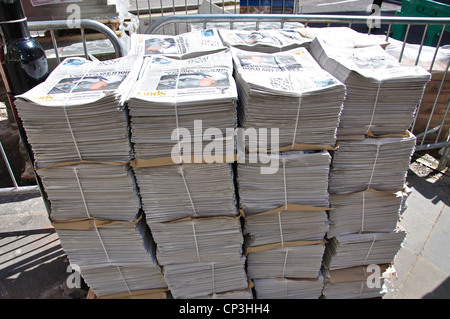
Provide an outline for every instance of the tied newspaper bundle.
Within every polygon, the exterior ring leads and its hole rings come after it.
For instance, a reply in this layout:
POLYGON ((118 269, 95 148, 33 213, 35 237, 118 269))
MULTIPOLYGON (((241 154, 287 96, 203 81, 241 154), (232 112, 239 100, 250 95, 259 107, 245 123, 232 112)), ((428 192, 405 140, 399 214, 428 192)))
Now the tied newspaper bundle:
POLYGON ((220 38, 218 31, 214 28, 209 29, 204 29, 181 34, 176 36, 164 35, 139 34, 133 33, 130 40, 130 53, 136 53, 144 56, 161 55, 183 59, 191 58, 220 51, 226 49, 220 38))
POLYGON ((252 154, 248 154, 245 163, 238 163, 237 176, 238 190, 240 198, 240 205, 246 217, 255 214, 279 208, 288 208, 289 204, 306 205, 320 207, 329 207, 328 186, 328 179, 330 160, 330 154, 326 151, 295 151, 283 153, 263 155, 261 152, 259 155, 261 163, 256 163, 251 163, 249 158, 252 154), (268 162, 277 164, 272 174, 261 174, 261 168, 266 164, 260 164, 268 162))
POLYGON ((69 58, 63 61, 44 82, 17 98, 18 110, 35 156, 37 169, 50 203, 50 218, 60 238, 62 246, 73 266, 78 265, 80 273, 98 297, 121 293, 131 296, 138 290, 167 289, 160 267, 157 263, 149 229, 141 218, 140 201, 133 174, 127 164, 133 157, 129 139, 129 127, 124 101, 137 76, 142 59, 137 56, 129 56, 107 61, 89 61, 79 58, 69 58))
POLYGON ((270 53, 290 50, 295 48, 308 46, 311 40, 304 38, 296 31, 287 29, 283 30, 246 31, 244 30, 231 30, 219 29, 219 33, 224 44, 229 47, 234 47, 243 50, 266 53, 270 53))
POLYGON ((384 287, 386 277, 388 277, 388 272, 386 272, 389 265, 380 265, 379 267, 380 273, 384 274, 374 279, 374 269, 370 266, 361 266, 342 269, 330 270, 324 270, 324 277, 323 298, 330 299, 357 299, 380 298, 385 292, 384 288, 380 292, 380 287, 384 287), (372 285, 367 285, 369 281, 372 285))
POLYGON ((134 222, 125 222, 105 220, 80 219, 76 221, 60 222, 52 223, 58 234, 62 246, 72 265, 78 265, 83 278, 98 297, 108 296, 123 293, 131 297, 135 291, 162 289, 167 291, 167 285, 162 274, 161 267, 156 263, 154 243, 144 219, 139 219, 134 222))
MULTIPOLYGON (((235 76, 239 92, 238 117, 240 126, 244 128, 263 129, 275 127, 279 129, 279 147, 283 150, 295 150, 300 145, 308 144, 309 149, 329 149, 335 146, 336 138, 336 133, 345 93, 345 86, 330 74, 321 68, 305 48, 300 48, 283 52, 269 54, 245 51, 232 48, 235 71, 235 76)), ((259 148, 277 149, 267 141, 268 147, 259 148)), ((245 145, 251 150, 257 147, 250 145, 245 145)))
POLYGON ((250 298, 251 294, 247 290, 249 285, 245 268, 245 259, 242 253, 243 238, 239 216, 230 217, 220 216, 218 217, 188 218, 162 223, 150 223, 151 230, 157 244, 157 257, 159 264, 163 266, 164 277, 172 294, 176 298, 207 298, 220 296, 226 298, 232 298, 229 294, 223 295, 223 293, 232 291, 243 297, 250 298))
POLYGON ((37 173, 41 178, 46 193, 51 203, 51 216, 52 221, 73 220, 84 218, 95 218, 111 220, 132 221, 138 217, 141 206, 140 199, 133 174, 130 168, 124 165, 115 165, 92 163, 75 163, 69 166, 51 167, 38 169, 37 173))
POLYGON ((347 43, 340 45, 335 41, 330 41, 325 37, 318 36, 311 43, 311 53, 321 66, 346 85, 347 89, 347 94, 338 129, 338 139, 346 139, 360 137, 370 132, 375 135, 402 134, 408 129, 413 120, 415 109, 420 102, 426 85, 432 76, 422 67, 402 64, 383 50, 381 46, 377 45, 364 47, 346 47, 347 43))
POLYGON ((252 250, 247 257, 247 270, 249 278, 253 279, 266 278, 284 278, 317 279, 320 274, 320 270, 322 263, 322 259, 325 249, 325 245, 320 242, 315 243, 311 242, 303 245, 290 247, 286 245, 280 248, 260 250, 252 250))
POLYGON ((329 213, 330 227, 326 237, 331 238, 340 235, 368 232, 390 232, 394 230, 402 213, 406 208, 406 201, 410 193, 407 189, 396 192, 386 191, 376 191, 370 188, 369 190, 347 194, 330 194, 330 201, 332 208, 329 213))
POLYGON ((63 61, 49 76, 45 81, 27 92, 17 97, 16 104, 19 116, 22 121, 37 164, 41 167, 63 162, 88 160, 93 161, 111 161, 128 162, 132 157, 128 132, 128 122, 126 113, 123 106, 124 97, 134 83, 136 77, 143 60, 134 54, 126 57, 107 61, 91 61, 81 58, 69 58, 63 61))
MULTIPOLYGON (((276 162, 276 170, 269 174, 261 174, 261 169, 264 164, 258 163, 250 163, 249 158, 256 153, 247 154, 246 163, 237 163, 237 178, 241 209, 244 216, 244 228, 248 275, 250 279, 278 280, 279 278, 300 280, 307 279, 315 280, 314 287, 320 284, 320 268, 325 247, 323 239, 329 227, 327 216, 325 211, 329 205, 328 192, 328 176, 330 160, 330 154, 326 151, 293 151, 265 155, 259 153, 261 163, 276 162)), ((259 285, 255 284, 257 294, 262 294, 267 298, 279 298, 276 284, 271 289, 262 291, 263 284, 259 285)), ((317 290, 311 289, 308 298, 318 298, 317 290)), ((294 298, 295 289, 288 295, 294 298)), ((297 280, 293 286, 302 285, 297 280)), ((307 291, 297 297, 305 297, 307 291)))
POLYGON ((363 191, 371 188, 376 190, 391 191, 397 191, 403 189, 411 157, 415 149, 416 137, 408 132, 402 137, 368 138, 361 141, 339 141, 339 149, 334 152, 330 173, 329 188, 330 194, 339 194, 363 191))
POLYGON ((157 244, 157 257, 160 265, 188 263, 213 262, 239 262, 242 256, 242 249, 243 239, 239 217, 187 218, 164 223, 152 223, 150 227, 154 238, 157 244))
POLYGON ((253 279, 256 293, 256 298, 261 299, 319 299, 321 296, 324 283, 323 275, 319 275, 319 278, 315 279, 301 279, 275 278, 253 279))
POLYGON ((236 125, 236 110, 237 90, 232 74, 232 65, 231 54, 227 51, 220 52, 186 60, 179 60, 161 56, 146 57, 141 74, 135 89, 131 94, 128 103, 130 114, 132 140, 137 160, 161 157, 172 157, 177 163, 186 161, 193 162, 191 155, 200 156, 200 160, 195 162, 221 160, 226 153, 234 160, 234 129, 236 125), (209 130, 203 132, 203 128, 214 128, 209 130))
POLYGON ((163 267, 164 274, 172 295, 176 299, 207 299, 211 298, 218 299, 252 299, 253 296, 250 288, 245 269, 245 258, 243 257, 238 261, 188 263, 167 265, 163 267))
POLYGON ((134 168, 141 195, 143 207, 146 213, 146 218, 149 223, 158 222, 163 222, 180 219, 186 217, 201 217, 224 216, 232 217, 238 214, 233 175, 231 164, 225 163, 212 163, 210 164, 192 164, 134 168))
POLYGON ((327 248, 323 257, 323 264, 324 268, 331 270, 349 268, 358 266, 376 264, 374 265, 391 264, 395 256, 400 248, 406 234, 405 230, 397 229, 393 231, 385 233, 371 233, 359 234, 339 235, 331 239, 327 244, 327 248))
POLYGON ((246 245, 249 247, 255 247, 287 242, 310 241, 319 241, 323 239, 329 228, 329 223, 327 214, 324 208, 298 205, 288 205, 289 211, 284 207, 270 211, 246 216, 244 227, 244 233, 247 237, 246 245))

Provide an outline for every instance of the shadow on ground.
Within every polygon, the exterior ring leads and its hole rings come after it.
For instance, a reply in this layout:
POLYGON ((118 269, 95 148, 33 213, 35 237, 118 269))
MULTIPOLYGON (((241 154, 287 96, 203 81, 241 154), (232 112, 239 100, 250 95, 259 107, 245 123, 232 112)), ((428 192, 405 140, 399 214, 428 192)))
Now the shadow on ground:
POLYGON ((69 288, 67 285, 67 280, 71 272, 67 272, 67 267, 69 262, 59 242, 59 239, 53 228, 45 228, 22 231, 0 232, 0 298, 5 299, 76 299, 85 298, 88 290, 84 289, 69 288))

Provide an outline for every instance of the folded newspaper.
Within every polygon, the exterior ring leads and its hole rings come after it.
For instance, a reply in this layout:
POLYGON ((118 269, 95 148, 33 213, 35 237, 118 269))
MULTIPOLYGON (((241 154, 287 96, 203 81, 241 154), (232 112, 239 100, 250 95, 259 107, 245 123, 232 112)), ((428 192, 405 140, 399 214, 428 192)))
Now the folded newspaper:
POLYGON ((240 125, 245 128, 279 128, 279 147, 293 146, 297 144, 314 144, 334 146, 336 141, 336 132, 345 94, 345 86, 330 74, 321 68, 304 47, 279 53, 266 54, 245 51, 232 48, 233 58, 235 69, 235 75, 239 93, 238 116, 240 125))
POLYGON ((141 159, 145 158, 168 157, 185 153, 197 155, 201 155, 206 146, 215 140, 215 155, 221 156, 226 153, 229 144, 231 148, 230 153, 234 154, 234 129, 237 125, 236 110, 237 91, 235 82, 232 76, 232 59, 229 50, 183 61, 160 56, 146 58, 140 78, 136 84, 136 88, 131 94, 128 103, 128 107, 130 114, 132 140, 137 158, 141 159), (214 134, 203 132, 203 128, 214 128, 214 134), (201 143, 201 148, 194 147, 193 143, 201 143), (233 134, 227 134, 227 129, 231 130, 233 134))
POLYGON ((318 36, 311 42, 311 53, 323 68, 333 74, 337 79, 345 84, 347 88, 347 94, 338 129, 338 138, 342 139, 357 135, 363 135, 369 132, 376 135, 397 134, 402 134, 408 129, 413 120, 415 110, 423 95, 425 86, 431 77, 430 73, 418 66, 401 64, 393 57, 384 51, 379 45, 350 48, 318 36))
POLYGON ((219 36, 217 29, 213 28, 209 29, 204 29, 185 33, 175 36, 165 35, 139 34, 133 33, 131 36, 130 53, 137 53, 145 56, 156 55, 162 55, 180 58, 190 58, 202 55, 219 51, 226 49, 219 36))
POLYGON ((384 48, 390 44, 390 43, 385 40, 386 36, 370 35, 366 33, 360 33, 348 27, 307 27, 305 28, 296 28, 295 30, 303 37, 312 41, 317 37, 324 39, 329 43, 342 47, 355 48, 373 46, 378 45, 384 48))
POLYGON ((256 52, 263 52, 267 53, 274 52, 278 52, 293 49, 299 47, 309 46, 311 39, 303 38, 297 31, 288 29, 274 30, 251 31, 239 30, 231 30, 219 29, 219 33, 225 45, 229 47, 235 47, 244 50, 256 52))
POLYGON ((38 165, 45 166, 61 162, 86 160, 95 161, 128 161, 132 156, 128 134, 128 122, 126 113, 123 106, 123 102, 127 93, 131 88, 138 74, 142 60, 137 55, 130 55, 122 58, 104 61, 91 61, 81 58, 67 58, 53 71, 45 81, 27 92, 17 97, 16 104, 19 116, 22 121, 38 165))

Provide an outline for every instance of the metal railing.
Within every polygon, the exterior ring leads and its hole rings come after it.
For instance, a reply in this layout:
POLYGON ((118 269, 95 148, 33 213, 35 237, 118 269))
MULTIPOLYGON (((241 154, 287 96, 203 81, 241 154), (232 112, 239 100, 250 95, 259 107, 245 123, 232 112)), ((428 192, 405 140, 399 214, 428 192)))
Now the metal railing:
POLYGON ((28 27, 30 31, 49 31, 51 36, 53 47, 58 65, 60 62, 60 57, 59 57, 57 40, 54 32, 58 30, 76 29, 80 29, 84 52, 85 57, 88 59, 89 55, 86 39, 86 35, 85 30, 88 29, 96 31, 103 34, 112 44, 115 51, 116 57, 120 57, 124 55, 124 49, 117 35, 107 26, 97 21, 88 19, 77 20, 77 28, 73 28, 73 26, 68 26, 68 21, 64 20, 44 21, 40 21, 28 22, 28 27))

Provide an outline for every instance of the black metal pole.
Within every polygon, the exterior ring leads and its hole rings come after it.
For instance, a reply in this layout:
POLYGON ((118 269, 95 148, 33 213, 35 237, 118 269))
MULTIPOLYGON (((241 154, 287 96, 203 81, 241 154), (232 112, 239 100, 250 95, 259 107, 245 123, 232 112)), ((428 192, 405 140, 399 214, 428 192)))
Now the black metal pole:
MULTIPOLYGON (((20 137, 30 161, 34 165, 34 158, 31 146, 28 142, 26 134, 14 103, 15 96, 24 93, 45 80, 49 74, 49 69, 45 53, 39 43, 30 36, 25 15, 20 0, 0 0, 0 70, 3 81, 8 94, 8 98, 14 119, 18 127, 20 137)), ((34 168, 34 174, 48 213, 50 214, 50 204, 44 189, 40 178, 34 168)))

